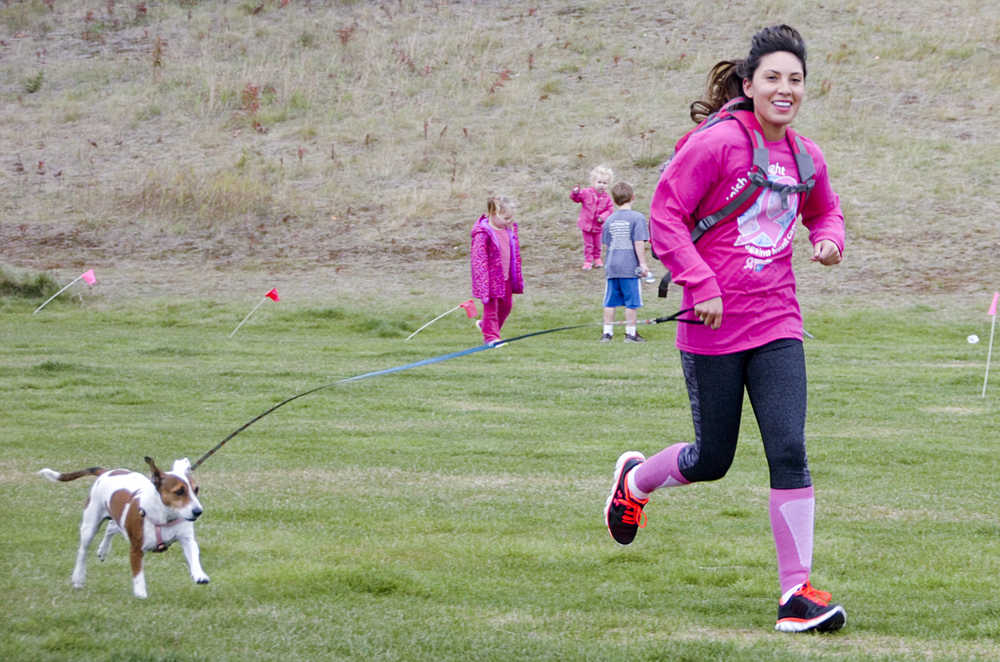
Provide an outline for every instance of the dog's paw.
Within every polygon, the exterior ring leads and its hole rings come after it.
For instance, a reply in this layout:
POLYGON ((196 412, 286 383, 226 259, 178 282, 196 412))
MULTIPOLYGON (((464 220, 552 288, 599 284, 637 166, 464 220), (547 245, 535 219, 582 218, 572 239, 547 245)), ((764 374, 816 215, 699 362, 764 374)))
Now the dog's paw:
POLYGON ((207 584, 210 582, 210 578, 206 575, 202 575, 194 577, 194 581, 198 584, 207 584))

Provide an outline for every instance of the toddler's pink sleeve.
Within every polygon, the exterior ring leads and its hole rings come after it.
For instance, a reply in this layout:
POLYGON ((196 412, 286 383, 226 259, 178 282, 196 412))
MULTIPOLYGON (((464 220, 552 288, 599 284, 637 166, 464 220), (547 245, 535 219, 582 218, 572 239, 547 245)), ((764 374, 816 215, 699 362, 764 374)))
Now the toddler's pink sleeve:
POLYGON ((603 204, 597 213, 597 217, 602 224, 606 219, 614 210, 613 202, 610 197, 603 198, 603 204))

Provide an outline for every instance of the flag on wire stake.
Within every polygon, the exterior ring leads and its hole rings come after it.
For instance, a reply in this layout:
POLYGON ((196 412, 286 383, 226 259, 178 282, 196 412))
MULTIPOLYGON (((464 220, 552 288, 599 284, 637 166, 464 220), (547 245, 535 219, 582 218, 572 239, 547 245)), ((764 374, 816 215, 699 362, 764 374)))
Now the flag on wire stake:
POLYGON ((998 299, 1000 299, 1000 292, 995 292, 993 296, 992 302, 987 314, 992 317, 990 337, 984 382, 982 393, 982 397, 985 398, 986 394, 994 336, 996 323, 998 299))
POLYGON ((405 340, 407 341, 416 335, 425 328, 449 314, 461 308, 465 310, 467 317, 471 319, 477 317, 478 310, 473 298, 459 304, 438 316, 426 323, 408 336, 405 340))
POLYGON ((474 300, 470 299, 460 305, 465 311, 468 318, 473 319, 478 316, 478 310, 474 300))
POLYGON ((280 301, 277 289, 273 288, 267 292, 246 316, 229 335, 230 338, 237 332, 267 299, 270 299, 276 302, 280 301))
POLYGON ((60 294, 66 290, 75 283, 81 279, 89 285, 94 285, 96 282, 96 277, 92 268, 75 278, 69 283, 63 287, 37 308, 33 312, 34 315, 60 294))

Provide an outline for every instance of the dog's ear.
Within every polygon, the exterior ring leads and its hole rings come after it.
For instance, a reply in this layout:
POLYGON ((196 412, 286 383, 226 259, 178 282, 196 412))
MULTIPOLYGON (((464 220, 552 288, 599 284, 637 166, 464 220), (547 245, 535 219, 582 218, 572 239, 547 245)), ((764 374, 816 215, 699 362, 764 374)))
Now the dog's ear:
POLYGON ((151 457, 147 456, 143 458, 149 466, 151 471, 151 479, 155 487, 159 489, 162 482, 162 473, 151 457))
POLYGON ((193 469, 190 460, 187 458, 182 458, 176 461, 175 461, 173 470, 177 473, 189 477, 193 474, 193 469))

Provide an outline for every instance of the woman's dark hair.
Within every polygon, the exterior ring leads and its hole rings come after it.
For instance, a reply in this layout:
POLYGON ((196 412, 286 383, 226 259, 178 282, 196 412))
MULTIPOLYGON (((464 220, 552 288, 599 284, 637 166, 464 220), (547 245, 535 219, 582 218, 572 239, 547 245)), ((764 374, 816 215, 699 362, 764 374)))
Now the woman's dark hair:
POLYGON ((803 76, 806 76, 806 47, 804 41, 798 31, 787 25, 783 24, 764 28, 754 35, 749 53, 745 59, 720 61, 709 72, 704 98, 693 102, 690 107, 690 116, 697 124, 730 100, 743 95, 743 79, 752 79, 762 57, 774 52, 784 51, 792 53, 802 62, 803 76))

